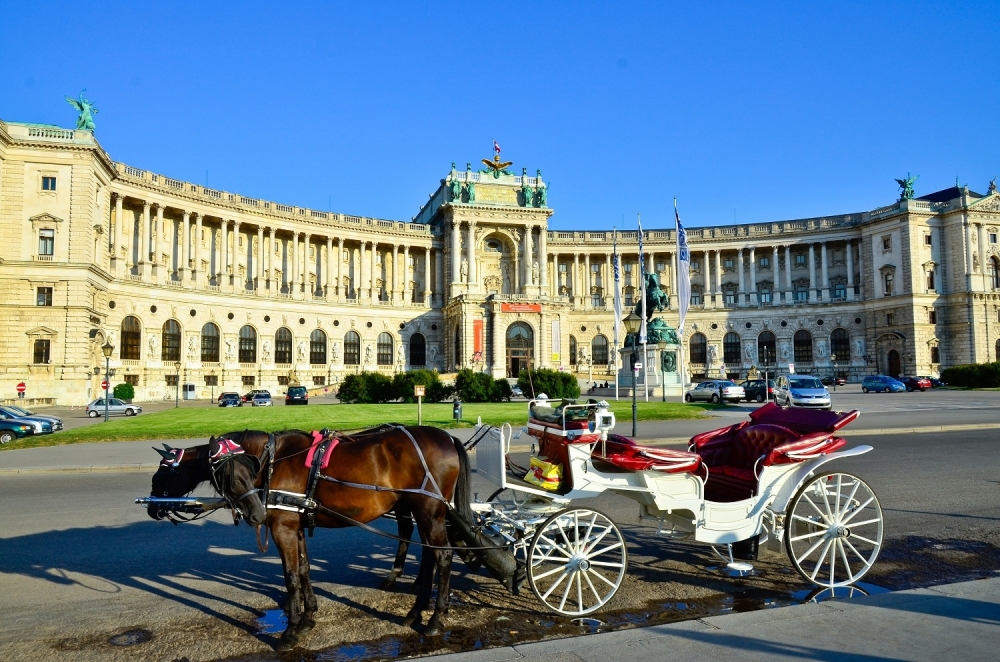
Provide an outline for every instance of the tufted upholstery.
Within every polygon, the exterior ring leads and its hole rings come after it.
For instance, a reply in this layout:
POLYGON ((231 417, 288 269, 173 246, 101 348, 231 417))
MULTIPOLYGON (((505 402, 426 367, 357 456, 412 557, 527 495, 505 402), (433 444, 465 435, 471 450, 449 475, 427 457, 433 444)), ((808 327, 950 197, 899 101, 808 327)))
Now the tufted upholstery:
POLYGON ((604 446, 607 455, 600 455, 602 444, 596 444, 594 450, 594 459, 612 464, 616 467, 632 471, 644 471, 649 470, 667 473, 692 473, 697 471, 702 463, 702 458, 696 453, 672 449, 640 446, 630 439, 619 435, 610 435, 604 446))
POLYGON ((758 424, 749 426, 739 431, 735 436, 727 465, 744 469, 753 470, 758 459, 769 454, 776 447, 798 440, 801 435, 783 426, 772 424, 758 424))

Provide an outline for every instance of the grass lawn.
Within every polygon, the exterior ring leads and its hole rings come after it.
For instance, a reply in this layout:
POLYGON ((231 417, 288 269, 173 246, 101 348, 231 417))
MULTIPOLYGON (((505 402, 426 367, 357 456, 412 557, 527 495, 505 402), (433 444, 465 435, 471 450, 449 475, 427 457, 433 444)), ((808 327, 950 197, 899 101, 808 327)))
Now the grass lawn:
MULTIPOLYGON (((356 405, 331 404, 326 405, 224 408, 170 409, 156 413, 146 413, 130 418, 119 418, 49 435, 23 439, 0 446, 0 450, 89 442, 203 438, 245 428, 275 430, 294 428, 309 430, 327 428, 342 430, 357 430, 388 422, 417 424, 417 405, 411 404, 356 405)), ((471 427, 480 416, 484 423, 497 425, 506 422, 516 426, 526 423, 527 405, 524 401, 507 403, 463 403, 463 421, 453 421, 451 403, 423 404, 423 424, 442 428, 471 427)), ((638 402, 638 420, 668 420, 701 418, 706 410, 715 409, 713 405, 652 402, 638 402)), ((623 400, 610 403, 617 418, 622 421, 631 420, 631 402, 623 400)))

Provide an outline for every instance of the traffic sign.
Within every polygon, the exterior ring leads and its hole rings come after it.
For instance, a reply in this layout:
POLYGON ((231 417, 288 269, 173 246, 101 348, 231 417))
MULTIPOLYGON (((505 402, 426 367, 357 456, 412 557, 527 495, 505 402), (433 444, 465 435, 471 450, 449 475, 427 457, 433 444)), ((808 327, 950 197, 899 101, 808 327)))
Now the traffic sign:
POLYGON ((642 369, 642 365, 640 362, 636 362, 634 365, 634 370, 636 371, 640 371, 638 370, 642 369))
POLYGON ((425 386, 423 385, 414 385, 414 395, 419 397, 420 396, 424 396, 425 394, 425 386))
POLYGON ((106 379, 101 381, 101 389, 103 390, 107 390, 109 386, 109 382, 106 379))
POLYGON ((24 393, 26 390, 26 386, 24 382, 21 382, 17 384, 16 389, 18 393, 24 393))

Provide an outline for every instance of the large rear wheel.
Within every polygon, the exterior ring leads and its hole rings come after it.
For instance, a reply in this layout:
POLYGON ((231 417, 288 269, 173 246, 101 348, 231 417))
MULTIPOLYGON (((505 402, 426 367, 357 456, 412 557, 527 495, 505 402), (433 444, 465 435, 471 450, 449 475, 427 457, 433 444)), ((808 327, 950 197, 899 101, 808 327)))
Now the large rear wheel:
POLYGON ((829 588, 848 585, 860 580, 873 565, 880 551, 883 538, 883 515, 878 499, 873 490, 861 479, 851 474, 830 472, 810 478, 798 491, 789 504, 786 514, 785 545, 791 562, 800 575, 817 586, 829 588))
POLYGON ((565 616, 581 616, 597 610, 611 600, 623 582, 627 566, 627 552, 625 540, 620 530, 608 517, 599 511, 583 508, 569 508, 554 514, 537 530, 528 552, 528 579, 533 592, 550 610, 565 616))

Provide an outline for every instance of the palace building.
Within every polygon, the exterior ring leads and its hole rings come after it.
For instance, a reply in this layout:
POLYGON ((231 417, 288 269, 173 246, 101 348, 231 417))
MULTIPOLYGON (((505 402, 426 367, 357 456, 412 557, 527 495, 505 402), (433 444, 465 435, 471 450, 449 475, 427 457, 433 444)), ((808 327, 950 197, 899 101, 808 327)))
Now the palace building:
MULTIPOLYGON (((111 344, 112 383, 133 383, 138 401, 171 399, 181 384, 195 397, 262 387, 280 393, 287 383, 333 389, 344 375, 364 370, 391 372, 427 367, 449 374, 462 366, 510 377, 528 365, 569 370, 594 381, 614 380, 612 232, 550 230, 548 188, 540 172, 515 174, 496 160, 481 170, 452 168, 409 222, 328 213, 214 190, 112 161, 89 130, 0 121, 0 322, 6 330, 0 343, 0 390, 8 401, 24 381, 29 401, 80 405, 99 395, 105 367, 102 345, 111 344)), ((984 195, 959 186, 867 211, 828 217, 690 229, 692 297, 683 340, 687 376, 745 375, 751 366, 816 374, 935 374, 948 365, 996 360, 1000 351, 1000 196, 992 183, 984 195)), ((662 318, 676 327, 675 231, 666 229, 645 232, 646 264, 657 272, 670 303, 662 318)), ((631 309, 638 294, 638 237, 635 231, 617 233, 624 304, 631 309)))

